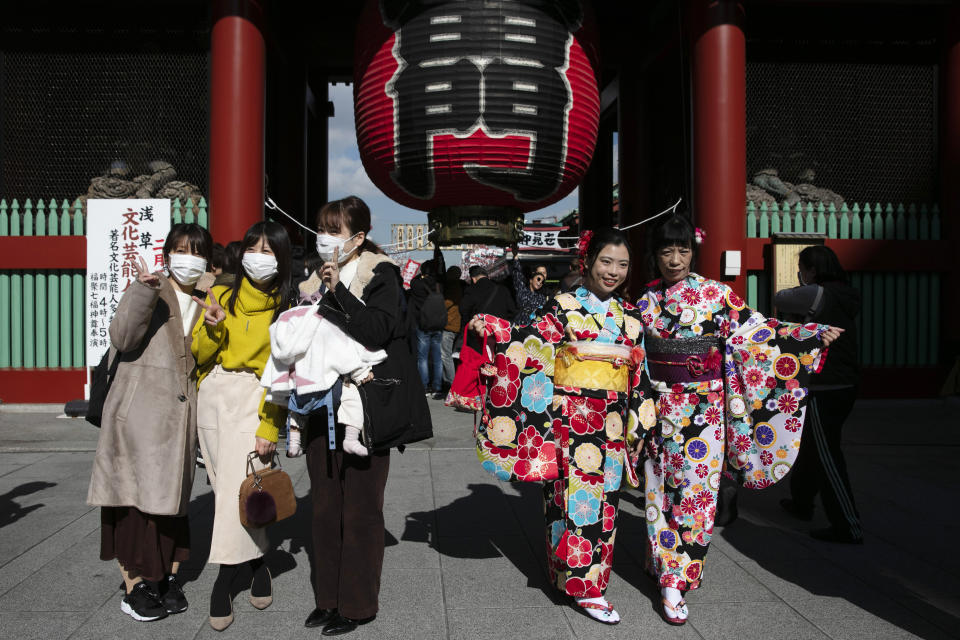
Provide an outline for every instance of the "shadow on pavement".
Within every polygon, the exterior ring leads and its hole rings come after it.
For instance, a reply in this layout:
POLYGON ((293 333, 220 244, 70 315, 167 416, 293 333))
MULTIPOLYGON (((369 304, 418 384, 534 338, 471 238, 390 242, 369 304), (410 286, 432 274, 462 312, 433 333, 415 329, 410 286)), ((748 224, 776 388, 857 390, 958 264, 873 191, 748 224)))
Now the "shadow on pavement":
POLYGON ((532 542, 529 536, 520 535, 522 530, 513 535, 501 535, 504 517, 527 521, 513 524, 529 531, 529 523, 526 518, 533 502, 539 504, 532 516, 542 522, 541 490, 538 484, 516 483, 521 496, 504 493, 497 485, 471 484, 467 486, 471 493, 435 510, 414 512, 407 515, 405 527, 400 539, 404 541, 425 543, 445 556, 464 559, 484 559, 507 558, 527 579, 527 587, 539 589, 553 604, 561 603, 564 597, 551 585, 546 572, 546 560, 543 545, 532 542))
POLYGON ((0 496, 0 528, 4 527, 15 522, 31 512, 45 506, 43 503, 34 504, 27 507, 23 507, 17 503, 14 499, 34 493, 56 486, 56 483, 40 481, 35 481, 23 484, 0 496))
MULTIPOLYGON (((954 635, 960 627, 960 619, 937 607, 911 588, 907 576, 897 575, 890 558, 885 558, 886 550, 878 545, 872 548, 872 540, 868 537, 864 545, 846 545, 835 543, 813 543, 822 546, 824 555, 814 557, 792 558, 787 555, 776 555, 769 552, 775 540, 784 537, 783 529, 771 526, 762 526, 741 518, 721 531, 720 536, 738 551, 753 560, 763 569, 801 588, 814 596, 840 598, 871 614, 920 637, 926 637, 932 624, 948 635, 954 635), (890 607, 890 600, 904 608, 890 607)), ((917 581, 937 580, 935 576, 912 576, 917 581)))

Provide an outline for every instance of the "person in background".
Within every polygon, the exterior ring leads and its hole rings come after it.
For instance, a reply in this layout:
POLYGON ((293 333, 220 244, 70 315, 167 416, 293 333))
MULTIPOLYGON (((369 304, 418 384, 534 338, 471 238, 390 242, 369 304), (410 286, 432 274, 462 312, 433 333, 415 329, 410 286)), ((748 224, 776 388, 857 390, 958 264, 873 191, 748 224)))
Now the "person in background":
POLYGON ((542 292, 547 275, 547 267, 541 263, 533 265, 521 263, 518 257, 515 257, 511 265, 511 271, 513 282, 516 305, 518 309, 514 320, 519 323, 525 322, 547 302, 547 296, 542 292))
POLYGON ((444 301, 447 313, 447 321, 442 335, 441 350, 441 358, 443 366, 443 379, 444 387, 441 391, 445 393, 452 383, 455 373, 455 368, 453 355, 455 342, 462 328, 459 306, 463 296, 463 286, 461 280, 462 272, 460 267, 454 266, 447 269, 443 288, 444 292, 444 301))
POLYGON ((421 265, 419 273, 410 283, 409 313, 417 329, 417 354, 418 368, 426 395, 438 400, 443 398, 441 391, 443 385, 442 334, 447 321, 443 295, 434 260, 427 260, 421 265))
POLYGON ((775 295, 774 304, 779 312, 794 316, 802 321, 833 325, 846 330, 844 338, 831 346, 829 357, 820 373, 812 378, 809 388, 811 393, 808 421, 809 427, 803 435, 797 461, 790 476, 791 498, 781 500, 781 506, 797 518, 809 521, 813 514, 815 497, 819 492, 830 527, 812 530, 810 536, 823 541, 859 544, 863 542, 863 533, 841 447, 843 425, 853 408, 859 384, 859 368, 856 317, 860 312, 861 300, 859 292, 851 286, 835 253, 825 245, 806 247, 800 252, 798 262, 800 286, 780 291, 775 295))
MULTIPOLYGON (((516 305, 509 291, 503 286, 491 280, 488 276, 486 269, 478 265, 470 266, 469 275, 472 284, 465 288, 460 305, 460 315, 462 319, 469 319, 478 314, 487 314, 506 319, 514 318, 516 314, 516 305)), ((477 351, 481 351, 480 339, 471 331, 466 336, 467 345, 477 351)))
POLYGON ((211 259, 209 265, 209 272, 215 277, 219 276, 223 271, 225 260, 225 249, 223 245, 219 243, 214 243, 212 250, 211 259))
POLYGON ((214 286, 229 286, 233 284, 236 272, 240 267, 242 242, 237 241, 232 241, 225 246, 224 250, 221 270, 221 274, 215 274, 214 286))
POLYGON ((583 275, 580 268, 580 264, 578 258, 571 259, 570 270, 561 279, 559 289, 560 292, 565 292, 575 290, 580 286, 583 280, 583 275))
POLYGON ((192 328, 201 311, 191 296, 209 287, 214 278, 205 272, 213 244, 209 233, 197 224, 176 224, 169 230, 163 249, 163 258, 170 276, 150 272, 142 258, 133 266, 137 276, 124 293, 109 327, 112 359, 120 358, 103 410, 102 425, 87 498, 88 504, 101 507, 101 560, 118 560, 126 591, 120 609, 138 621, 150 621, 187 610, 188 603, 176 576, 181 563, 189 558, 191 544, 187 512, 194 476, 194 453, 197 441, 195 364, 189 346, 192 328))
POLYGON ((282 226, 272 221, 261 221, 249 228, 241 244, 242 256, 229 287, 213 287, 208 294, 208 302, 198 301, 206 311, 194 329, 191 349, 199 368, 197 425, 206 471, 215 495, 215 510, 208 562, 221 565, 210 598, 209 625, 220 632, 232 623, 234 585, 250 585, 250 603, 259 610, 272 604, 272 578, 263 556, 269 545, 266 529, 247 529, 240 522, 238 500, 240 486, 248 473, 248 454, 255 450, 254 463, 255 470, 269 465, 273 457, 280 428, 286 421, 286 409, 264 401, 265 390, 259 383, 270 352, 269 327, 293 302, 289 237, 282 226))

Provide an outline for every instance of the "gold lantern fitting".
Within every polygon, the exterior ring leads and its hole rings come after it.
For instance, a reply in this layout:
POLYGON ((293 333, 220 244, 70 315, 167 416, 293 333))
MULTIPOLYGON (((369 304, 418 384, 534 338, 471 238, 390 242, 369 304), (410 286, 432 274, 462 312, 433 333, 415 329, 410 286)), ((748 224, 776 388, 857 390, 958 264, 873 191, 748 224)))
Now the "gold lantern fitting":
POLYGON ((428 217, 430 228, 433 233, 431 240, 437 245, 445 246, 463 244, 486 244, 502 246, 511 246, 517 244, 521 238, 524 222, 523 212, 514 208, 484 205, 440 206, 429 212, 428 217))

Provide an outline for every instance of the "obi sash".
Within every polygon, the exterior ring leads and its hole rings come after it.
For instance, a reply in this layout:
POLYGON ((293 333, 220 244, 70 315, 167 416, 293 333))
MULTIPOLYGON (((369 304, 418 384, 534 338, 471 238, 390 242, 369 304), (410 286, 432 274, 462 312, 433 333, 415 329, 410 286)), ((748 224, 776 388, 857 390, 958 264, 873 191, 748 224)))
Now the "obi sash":
POLYGON ((611 390, 624 393, 629 389, 631 371, 636 365, 633 360, 631 348, 625 346, 592 342, 577 343, 573 342, 565 345, 557 350, 554 366, 554 384, 561 386, 611 390))
POLYGON ((647 335, 644 339, 647 350, 647 359, 650 375, 653 380, 670 384, 679 383, 704 382, 720 379, 722 375, 723 358, 719 339, 714 337, 704 337, 677 339, 664 339, 647 335))

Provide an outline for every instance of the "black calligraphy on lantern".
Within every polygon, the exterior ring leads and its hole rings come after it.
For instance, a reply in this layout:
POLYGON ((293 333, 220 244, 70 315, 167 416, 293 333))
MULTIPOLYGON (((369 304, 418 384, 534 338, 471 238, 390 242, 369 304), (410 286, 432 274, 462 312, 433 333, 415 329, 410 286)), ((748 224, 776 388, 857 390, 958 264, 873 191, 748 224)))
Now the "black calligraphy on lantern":
POLYGON ((488 137, 518 136, 530 140, 526 166, 487 166, 475 158, 463 163, 468 174, 479 182, 513 194, 519 201, 537 201, 553 195, 562 180, 567 144, 567 117, 573 101, 565 74, 573 30, 578 28, 581 17, 578 2, 558 3, 554 13, 546 13, 542 2, 515 0, 460 1, 440 4, 426 0, 381 0, 383 20, 397 32, 394 54, 400 66, 385 88, 395 102, 395 168, 392 176, 397 185, 415 197, 430 198, 434 193, 433 137, 446 134, 465 138, 481 128, 488 137))

